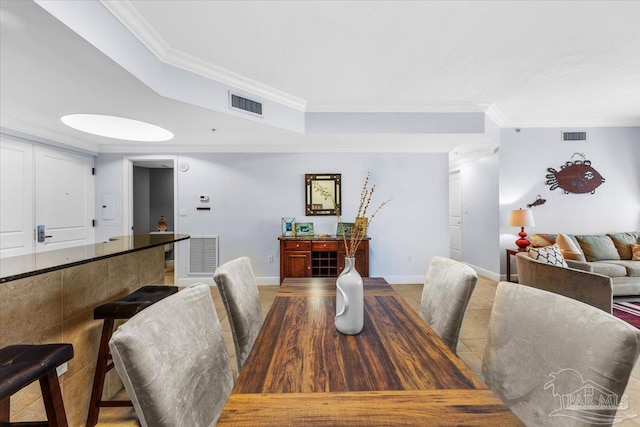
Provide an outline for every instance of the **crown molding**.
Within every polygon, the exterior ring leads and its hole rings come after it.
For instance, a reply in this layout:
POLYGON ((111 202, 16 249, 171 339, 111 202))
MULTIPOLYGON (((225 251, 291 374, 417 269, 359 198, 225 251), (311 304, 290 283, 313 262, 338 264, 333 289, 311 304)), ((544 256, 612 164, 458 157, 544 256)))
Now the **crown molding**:
POLYGON ((172 48, 141 14, 129 0, 99 0, 102 5, 124 26, 155 56, 161 61, 179 68, 219 82, 246 92, 304 112, 306 108, 306 101, 284 92, 207 62, 179 50, 172 48))
POLYGON ((391 104, 361 104, 355 105, 333 104, 307 104, 306 112, 313 113, 464 113, 485 112, 486 108, 483 104, 477 104, 469 102, 438 102, 434 103, 406 104, 389 105, 391 104))
POLYGON ((83 140, 36 125, 12 118, 3 116, 0 122, 0 134, 11 136, 28 142, 41 144, 56 147, 86 155, 97 155, 100 151, 100 147, 96 144, 91 143, 83 140))
POLYGON ((571 121, 508 121, 499 127, 503 128, 584 128, 607 127, 640 127, 640 116, 636 118, 621 119, 599 120, 571 121))

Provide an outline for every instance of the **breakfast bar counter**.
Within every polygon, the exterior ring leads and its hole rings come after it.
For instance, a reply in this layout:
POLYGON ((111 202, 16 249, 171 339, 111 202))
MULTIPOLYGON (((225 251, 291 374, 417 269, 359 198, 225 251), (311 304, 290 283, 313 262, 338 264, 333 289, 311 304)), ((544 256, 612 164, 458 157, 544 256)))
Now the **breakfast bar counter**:
POLYGON ((30 254, 0 259, 0 283, 11 281, 96 261, 129 253, 148 249, 188 239, 189 235, 177 234, 145 234, 141 235, 121 236, 111 238, 106 242, 30 254))
MULTIPOLYGON (((67 371, 60 378, 62 393, 70 427, 85 424, 100 338, 102 322, 93 318, 93 311, 95 307, 108 301, 122 297, 145 285, 164 285, 165 254, 164 245, 188 240, 189 235, 166 234, 124 236, 112 238, 108 242, 0 259, 0 347, 24 343, 72 343, 75 356, 68 362, 67 371)), ((39 386, 36 381, 15 395, 11 403, 12 421, 45 417, 39 386)), ((113 369, 107 376, 105 384, 105 396, 114 394, 123 386, 113 369)))

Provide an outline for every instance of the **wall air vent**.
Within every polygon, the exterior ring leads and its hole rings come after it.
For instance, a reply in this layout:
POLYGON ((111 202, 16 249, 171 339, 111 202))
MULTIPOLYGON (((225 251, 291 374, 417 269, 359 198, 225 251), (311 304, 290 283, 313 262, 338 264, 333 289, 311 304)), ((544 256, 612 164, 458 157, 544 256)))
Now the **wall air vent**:
POLYGON ((562 134, 562 142, 586 142, 587 140, 587 133, 583 131, 571 132, 567 132, 563 131, 562 134))
POLYGON ((188 240, 190 241, 189 252, 189 275, 194 276, 203 275, 208 276, 212 276, 218 266, 218 236, 193 236, 188 240))
POLYGON ((230 108, 246 112, 262 117, 262 103, 242 97, 232 93, 230 93, 230 108))

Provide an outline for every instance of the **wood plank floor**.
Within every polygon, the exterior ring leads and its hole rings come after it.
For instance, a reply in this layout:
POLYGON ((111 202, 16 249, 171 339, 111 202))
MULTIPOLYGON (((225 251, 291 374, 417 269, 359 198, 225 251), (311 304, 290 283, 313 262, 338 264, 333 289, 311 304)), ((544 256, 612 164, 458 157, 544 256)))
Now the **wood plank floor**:
MULTIPOLYGON (((487 328, 497 283, 481 276, 472 296, 461 331, 458 347, 458 355, 481 377, 481 367, 483 354, 487 336, 487 328)), ((135 412, 129 408, 109 408, 101 410, 99 427, 124 427, 139 426, 135 412)), ((629 397, 629 412, 639 414, 637 418, 623 422, 620 426, 640 426, 640 363, 637 363, 626 391, 629 397)), ((231 359, 231 364, 236 377, 236 369, 235 352, 230 327, 223 304, 216 287, 212 287, 212 293, 213 299, 224 330, 225 340, 231 359)), ((395 290, 401 294, 414 310, 419 311, 422 288, 422 284, 412 284, 408 285, 392 285, 395 290)), ((263 311, 267 313, 278 291, 279 286, 259 286, 263 311)), ((173 272, 167 272, 167 284, 173 283, 173 272)))

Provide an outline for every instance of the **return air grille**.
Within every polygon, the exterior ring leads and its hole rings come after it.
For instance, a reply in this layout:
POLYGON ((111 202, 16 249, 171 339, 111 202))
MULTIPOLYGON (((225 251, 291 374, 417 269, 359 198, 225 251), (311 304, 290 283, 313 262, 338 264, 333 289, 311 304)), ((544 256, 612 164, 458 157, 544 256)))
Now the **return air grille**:
POLYGON ((238 109, 244 111, 261 116, 262 116, 262 103, 245 98, 244 98, 234 94, 230 94, 231 102, 231 107, 234 109, 238 109))
POLYGON ((218 266, 218 236, 203 236, 201 237, 192 237, 189 239, 190 243, 189 252, 189 275, 212 275, 218 266))
POLYGON ((575 132, 564 132, 563 130, 562 135, 562 141, 565 142, 586 142, 587 140, 587 133, 583 131, 575 132))

